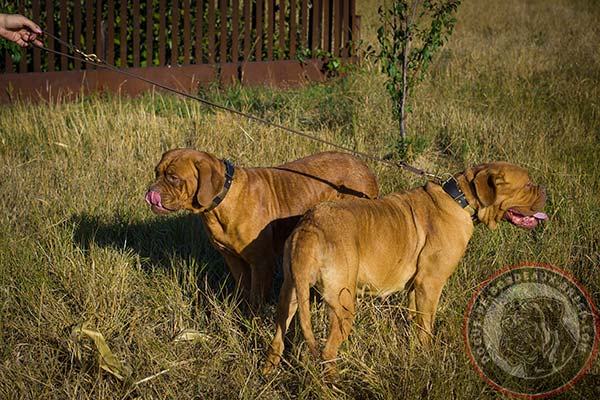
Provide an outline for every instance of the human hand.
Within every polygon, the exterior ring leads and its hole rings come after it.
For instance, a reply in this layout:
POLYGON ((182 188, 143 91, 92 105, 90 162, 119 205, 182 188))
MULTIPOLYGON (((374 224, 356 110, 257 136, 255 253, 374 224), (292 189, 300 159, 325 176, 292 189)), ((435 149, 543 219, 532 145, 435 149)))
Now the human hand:
POLYGON ((36 45, 42 46, 42 42, 38 40, 38 36, 42 35, 42 31, 40 27, 24 16, 17 14, 0 14, 0 36, 12 41, 23 47, 27 47, 31 41, 36 45))

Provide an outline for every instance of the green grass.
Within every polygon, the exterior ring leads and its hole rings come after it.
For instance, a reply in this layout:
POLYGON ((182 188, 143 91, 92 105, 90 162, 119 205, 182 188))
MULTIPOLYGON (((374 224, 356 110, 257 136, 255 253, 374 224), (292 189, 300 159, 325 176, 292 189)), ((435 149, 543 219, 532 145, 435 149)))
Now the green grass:
MULTIPOLYGON (((285 360, 277 375, 264 380, 258 372, 273 332, 274 303, 268 304, 254 319, 242 311, 221 258, 209 245, 198 220, 191 215, 154 216, 142 199, 161 153, 169 148, 187 146, 209 151, 241 165, 273 165, 327 149, 321 145, 170 95, 155 93, 131 100, 114 95, 90 96, 68 104, 18 104, 0 107, 0 397, 5 399, 232 398, 254 399, 371 398, 507 398, 486 385, 470 366, 461 334, 462 318, 476 286, 497 269, 527 261, 550 263, 573 274, 600 305, 600 175, 597 168, 600 157, 600 8, 592 1, 496 1, 466 1, 459 10, 457 29, 424 82, 412 95, 408 130, 418 144, 411 158, 416 166, 438 173, 456 172, 476 163, 502 159, 523 165, 550 192, 546 210, 551 221, 530 233, 504 224, 495 232, 478 225, 463 261, 444 289, 436 323, 435 348, 425 353, 416 346, 414 329, 406 323, 403 294, 387 299, 360 298, 354 330, 341 352, 342 381, 335 386, 323 384, 319 366, 305 358, 300 330, 292 326, 285 360), (101 331, 116 356, 133 369, 133 382, 167 371, 141 384, 123 383, 99 368, 97 353, 90 340, 71 337, 72 328, 84 322, 101 331), (176 334, 189 327, 207 335, 196 342, 175 342, 176 334)), ((383 155, 394 149, 398 135, 381 75, 370 59, 346 78, 293 90, 232 88, 203 90, 203 96, 362 151, 383 155)), ((423 180, 406 172, 372 163, 384 194, 422 184, 423 180)), ((600 366, 597 360, 586 378, 560 397, 585 399, 597 396, 600 366)), ((373 42, 377 15, 371 2, 358 3, 365 40, 373 42)), ((315 307, 315 330, 321 338, 325 328, 323 307, 315 307)))

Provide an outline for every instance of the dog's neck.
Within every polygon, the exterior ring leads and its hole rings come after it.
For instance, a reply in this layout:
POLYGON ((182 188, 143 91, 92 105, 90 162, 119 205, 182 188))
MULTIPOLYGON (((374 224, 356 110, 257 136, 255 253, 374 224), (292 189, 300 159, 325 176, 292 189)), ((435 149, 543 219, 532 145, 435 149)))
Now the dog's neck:
POLYGON ((205 213, 209 212, 215 209, 225 198, 230 188, 233 181, 235 170, 234 166, 227 160, 225 158, 223 161, 225 167, 224 174, 225 179, 222 189, 212 201, 210 205, 202 212, 205 213))
POLYGON ((452 177, 441 185, 443 190, 459 205, 468 213, 474 221, 477 220, 477 205, 468 184, 462 174, 456 177, 452 177))

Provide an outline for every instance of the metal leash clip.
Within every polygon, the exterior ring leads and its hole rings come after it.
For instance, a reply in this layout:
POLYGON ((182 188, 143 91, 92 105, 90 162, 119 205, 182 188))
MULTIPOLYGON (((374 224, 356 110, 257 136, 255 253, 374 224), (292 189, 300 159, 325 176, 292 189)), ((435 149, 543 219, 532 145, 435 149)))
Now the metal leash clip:
POLYGON ((87 61, 100 64, 104 62, 99 58, 96 54, 92 53, 88 54, 74 47, 72 50, 76 53, 80 55, 87 61))

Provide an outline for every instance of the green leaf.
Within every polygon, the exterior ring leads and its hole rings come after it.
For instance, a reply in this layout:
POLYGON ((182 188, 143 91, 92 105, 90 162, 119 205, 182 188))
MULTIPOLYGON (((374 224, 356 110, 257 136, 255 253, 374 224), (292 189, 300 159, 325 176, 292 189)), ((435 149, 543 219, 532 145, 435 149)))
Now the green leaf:
POLYGON ((22 54, 20 50, 21 49, 17 49, 11 48, 11 59, 12 59, 14 63, 20 63, 20 62, 22 58, 22 54))
POLYGON ((376 56, 382 70, 388 77, 385 86, 394 104, 394 116, 399 120, 403 114, 401 106, 404 95, 410 93, 416 84, 424 79, 426 70, 431 64, 435 54, 444 44, 452 32, 456 19, 453 15, 457 10, 460 0, 424 0, 415 15, 416 19, 409 24, 409 19, 413 17, 412 8, 413 3, 406 0, 391 0, 391 4, 387 9, 380 7, 378 11, 380 18, 380 25, 377 30, 377 38, 381 46, 379 52, 376 56), (409 52, 406 66, 402 65, 406 51, 409 52), (406 89, 402 83, 405 78, 407 83, 406 89))

